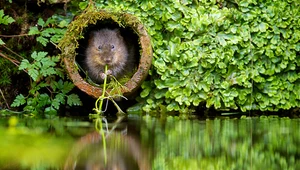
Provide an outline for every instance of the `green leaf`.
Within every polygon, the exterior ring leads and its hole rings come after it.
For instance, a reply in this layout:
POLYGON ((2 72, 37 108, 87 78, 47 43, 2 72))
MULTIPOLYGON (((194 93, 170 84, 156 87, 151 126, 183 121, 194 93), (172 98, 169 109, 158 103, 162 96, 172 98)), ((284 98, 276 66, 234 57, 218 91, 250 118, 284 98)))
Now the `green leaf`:
POLYGON ((42 70, 40 70, 40 74, 45 77, 52 75, 56 75, 57 72, 56 72, 55 68, 42 68, 42 70))
POLYGON ((30 27, 30 31, 29 29, 28 35, 33 35, 40 34, 40 32, 37 27, 30 27))
POLYGON ((82 11, 83 10, 87 7, 88 3, 87 1, 85 2, 81 2, 79 3, 79 7, 82 11))
POLYGON ((148 96, 152 89, 150 88, 145 88, 147 89, 143 89, 143 90, 140 94, 141 97, 144 98, 148 96))
POLYGON ((76 94, 71 94, 67 96, 67 104, 70 106, 78 106, 82 105, 81 101, 78 95, 76 94))
POLYGON ((49 40, 41 36, 39 37, 37 37, 37 41, 39 42, 44 46, 46 46, 49 41, 49 40))
POLYGON ((17 96, 16 97, 12 104, 11 103, 11 107, 18 107, 26 103, 26 98, 21 94, 20 94, 17 96))
POLYGON ((180 29, 182 27, 178 22, 174 21, 168 21, 166 24, 166 29, 171 32, 175 29, 180 29))
POLYGON ((65 21, 67 20, 64 20, 60 21, 60 22, 58 26, 61 28, 67 27, 69 23, 70 22, 65 21))
POLYGON ((28 69, 28 73, 33 80, 36 81, 37 81, 37 80, 39 77, 39 72, 36 70, 32 68, 30 69, 28 69))
POLYGON ((51 100, 49 95, 45 93, 44 93, 40 95, 39 94, 38 100, 38 104, 36 105, 40 108, 41 108, 51 103, 51 100))
POLYGON ((57 65, 56 64, 53 60, 55 60, 53 57, 53 59, 49 57, 47 57, 46 58, 47 52, 45 56, 44 54, 44 56, 40 61, 42 65, 43 68, 45 69, 50 68, 52 68, 57 65))
POLYGON ((259 31, 262 32, 266 32, 266 31, 268 28, 268 24, 263 22, 261 22, 258 26, 259 31))
POLYGON ((38 52, 34 51, 31 56, 34 60, 39 61, 40 61, 47 56, 48 53, 46 52, 38 52))
POLYGON ((51 101, 51 105, 54 109, 58 110, 60 105, 61 104, 59 99, 57 98, 55 98, 51 101))
POLYGON ((222 46, 226 46, 227 44, 226 40, 231 38, 230 37, 230 36, 223 33, 219 33, 216 35, 216 39, 222 46))
POLYGON ((0 37, 0 45, 4 45, 5 44, 0 37))
POLYGON ((37 24, 42 27, 44 27, 45 22, 44 21, 41 17, 40 19, 39 17, 38 22, 37 24))
POLYGON ((27 59, 23 59, 21 62, 21 63, 18 69, 21 70, 28 69, 31 65, 27 59))
POLYGON ((61 93, 60 93, 56 95, 55 98, 56 99, 59 101, 60 101, 61 104, 65 104, 65 94, 61 93))
POLYGON ((74 88, 74 84, 71 82, 64 82, 63 85, 63 89, 60 90, 65 94, 68 93, 74 88))
POLYGON ((51 107, 46 107, 45 110, 45 114, 49 116, 50 115, 56 115, 57 113, 57 111, 54 107, 50 106, 51 107))
POLYGON ((4 10, 2 10, 4 9, 0 10, 0 24, 2 24, 6 25, 10 24, 15 21, 12 17, 5 15, 4 14, 4 10))

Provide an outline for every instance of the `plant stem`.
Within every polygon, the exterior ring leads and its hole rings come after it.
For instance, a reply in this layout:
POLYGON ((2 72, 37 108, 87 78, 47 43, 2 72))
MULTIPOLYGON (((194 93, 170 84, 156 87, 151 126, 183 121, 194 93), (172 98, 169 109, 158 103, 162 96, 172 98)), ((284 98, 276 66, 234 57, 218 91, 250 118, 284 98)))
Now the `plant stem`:
MULTIPOLYGON (((107 75, 106 75, 104 79, 103 87, 102 92, 102 96, 97 99, 99 100, 96 101, 100 100, 99 99, 102 99, 100 101, 99 107, 98 109, 96 105, 96 108, 97 114, 101 114, 102 112, 103 101, 105 97, 106 88, 107 80, 107 75)), ((107 74, 107 69, 107 65, 105 65, 105 74, 107 74)), ((96 102, 96 104, 97 103, 99 102, 96 102)))
POLYGON ((100 133, 102 138, 103 146, 104 157, 105 165, 107 164, 107 159, 106 144, 106 138, 103 128, 102 124, 102 120, 101 118, 97 118, 95 124, 95 129, 100 133))

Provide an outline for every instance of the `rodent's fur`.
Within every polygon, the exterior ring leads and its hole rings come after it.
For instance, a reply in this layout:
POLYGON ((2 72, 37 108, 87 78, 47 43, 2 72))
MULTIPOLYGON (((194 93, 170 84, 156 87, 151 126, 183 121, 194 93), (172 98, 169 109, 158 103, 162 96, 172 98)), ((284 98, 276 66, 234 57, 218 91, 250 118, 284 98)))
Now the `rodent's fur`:
POLYGON ((119 29, 112 29, 104 28, 97 31, 93 31, 90 36, 87 48, 85 52, 85 65, 88 75, 94 82, 98 83, 102 83, 106 75, 104 74, 105 70, 105 65, 108 64, 108 71, 107 73, 117 78, 118 78, 128 72, 133 70, 134 62, 134 47, 126 42, 121 34, 119 29))

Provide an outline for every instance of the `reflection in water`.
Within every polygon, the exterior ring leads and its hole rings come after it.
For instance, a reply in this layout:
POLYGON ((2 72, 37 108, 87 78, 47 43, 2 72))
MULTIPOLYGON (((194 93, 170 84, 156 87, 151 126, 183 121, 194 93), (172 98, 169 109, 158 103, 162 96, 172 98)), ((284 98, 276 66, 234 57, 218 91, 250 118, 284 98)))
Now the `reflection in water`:
POLYGON ((66 162, 64 170, 71 170, 69 169, 79 170, 83 169, 90 170, 137 170, 141 169, 146 170, 151 170, 148 158, 147 160, 147 155, 141 146, 136 139, 130 136, 121 134, 116 132, 109 135, 106 139, 107 146, 106 147, 106 152, 107 162, 105 162, 105 152, 103 148, 101 136, 98 132, 94 132, 84 136, 76 143, 71 152, 66 162))
POLYGON ((152 146, 154 154, 154 159, 151 167, 155 170, 164 170, 183 169, 192 170, 196 169, 245 170, 254 170, 263 169, 267 170, 300 169, 300 119, 294 119, 275 117, 262 117, 256 118, 251 118, 247 117, 240 119, 224 119, 205 120, 201 121, 197 120, 180 120, 177 118, 168 117, 164 122, 149 117, 145 117, 145 122, 141 128, 143 136, 141 141, 149 141, 152 146))
POLYGON ((107 138, 107 163, 105 164, 104 153, 101 135, 94 131, 94 127, 91 123, 66 120, 50 120, 22 119, 15 127, 6 127, 7 119, 0 119, 0 169, 65 169, 69 170, 78 169, 113 169, 170 170, 204 170, 208 169, 223 170, 255 170, 259 169, 268 170, 300 170, 300 119, 294 119, 275 117, 245 117, 238 119, 216 118, 212 120, 181 120, 175 117, 168 117, 164 120, 145 116, 142 120, 138 117, 130 117, 122 121, 120 125, 107 138), (128 134, 124 135, 118 132, 122 130, 124 126, 128 127, 128 134), (79 140, 77 136, 83 136, 79 140))

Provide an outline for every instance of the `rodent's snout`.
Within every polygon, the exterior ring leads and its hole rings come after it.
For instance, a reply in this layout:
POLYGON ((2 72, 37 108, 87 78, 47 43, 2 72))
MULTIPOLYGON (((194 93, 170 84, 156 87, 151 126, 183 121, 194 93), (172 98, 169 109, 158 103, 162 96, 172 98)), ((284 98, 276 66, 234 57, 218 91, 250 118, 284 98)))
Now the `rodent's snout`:
POLYGON ((110 58, 105 58, 104 61, 107 65, 108 64, 112 62, 112 59, 110 58))

